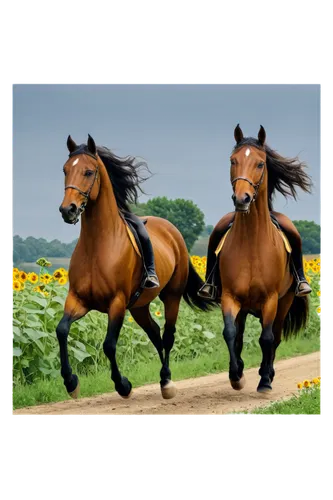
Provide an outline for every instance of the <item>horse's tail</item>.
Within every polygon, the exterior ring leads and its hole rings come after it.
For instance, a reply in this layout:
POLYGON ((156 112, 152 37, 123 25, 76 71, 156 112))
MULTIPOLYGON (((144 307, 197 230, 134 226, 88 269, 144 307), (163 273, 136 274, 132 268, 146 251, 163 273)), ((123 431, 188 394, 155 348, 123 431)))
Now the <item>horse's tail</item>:
POLYGON ((283 329, 283 334, 285 339, 287 339, 294 335, 295 336, 302 330, 307 326, 308 319, 309 315, 309 299, 307 295, 303 297, 299 297, 295 296, 293 302, 285 319, 283 329))
POLYGON ((198 290, 205 284, 195 270, 190 260, 189 262, 189 273, 188 278, 184 292, 183 297, 187 304, 193 309, 197 308, 203 311, 208 311, 213 308, 217 306, 217 303, 212 302, 198 296, 198 290))

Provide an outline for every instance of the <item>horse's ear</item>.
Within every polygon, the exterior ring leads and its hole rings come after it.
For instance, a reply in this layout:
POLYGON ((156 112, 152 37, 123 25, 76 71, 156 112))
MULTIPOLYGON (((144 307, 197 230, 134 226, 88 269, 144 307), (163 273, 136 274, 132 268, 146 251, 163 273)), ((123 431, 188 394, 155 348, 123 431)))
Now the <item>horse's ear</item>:
POLYGON ((92 154, 96 154, 97 150, 95 143, 93 138, 88 134, 88 140, 87 145, 89 150, 92 154))
POLYGON ((70 135, 69 134, 67 141, 67 147, 70 153, 74 152, 76 150, 77 146, 73 139, 72 139, 70 135))
POLYGON ((260 129, 258 135, 258 140, 261 146, 263 146, 265 142, 266 138, 266 133, 264 128, 261 124, 260 127, 260 129))
POLYGON ((243 133, 239 125, 238 123, 234 131, 234 137, 236 141, 237 145, 238 144, 243 140, 243 133))

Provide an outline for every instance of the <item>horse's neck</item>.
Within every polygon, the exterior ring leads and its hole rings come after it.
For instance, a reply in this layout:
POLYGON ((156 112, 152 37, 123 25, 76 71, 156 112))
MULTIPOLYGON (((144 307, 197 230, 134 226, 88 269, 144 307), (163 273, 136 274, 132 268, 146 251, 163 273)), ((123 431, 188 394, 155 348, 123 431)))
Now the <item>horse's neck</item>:
POLYGON ((236 212, 235 218, 233 226, 235 235, 239 236, 240 240, 243 241, 246 239, 248 243, 256 245, 263 237, 270 238, 272 231, 272 225, 268 205, 267 194, 267 190, 263 189, 258 192, 258 195, 255 201, 251 206, 249 214, 243 214, 239 212, 236 212))
POLYGON ((112 186, 106 170, 103 165, 100 169, 100 188, 98 198, 94 201, 88 202, 87 208, 81 217, 81 228, 80 239, 86 243, 89 247, 93 247, 112 237, 118 238, 125 231, 123 223, 121 219, 112 186))

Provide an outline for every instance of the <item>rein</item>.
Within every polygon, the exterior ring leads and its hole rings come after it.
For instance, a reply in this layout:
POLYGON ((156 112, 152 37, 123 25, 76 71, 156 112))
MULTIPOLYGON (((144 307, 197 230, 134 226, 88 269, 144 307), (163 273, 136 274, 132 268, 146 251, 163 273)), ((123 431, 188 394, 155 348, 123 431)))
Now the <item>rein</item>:
MULTIPOLYGON (((99 169, 99 167, 98 162, 96 165, 95 174, 92 182, 89 188, 86 192, 82 191, 78 186, 72 185, 65 186, 65 190, 70 188, 73 189, 77 190, 81 195, 85 197, 85 201, 83 202, 79 208, 79 210, 76 218, 74 222, 73 221, 74 226, 78 221, 79 217, 84 211, 87 205, 90 194, 96 180, 99 169)), ((87 154, 97 160, 97 157, 91 153, 84 151, 79 151, 77 152, 75 151, 68 156, 70 157, 75 156, 79 154, 87 154)))

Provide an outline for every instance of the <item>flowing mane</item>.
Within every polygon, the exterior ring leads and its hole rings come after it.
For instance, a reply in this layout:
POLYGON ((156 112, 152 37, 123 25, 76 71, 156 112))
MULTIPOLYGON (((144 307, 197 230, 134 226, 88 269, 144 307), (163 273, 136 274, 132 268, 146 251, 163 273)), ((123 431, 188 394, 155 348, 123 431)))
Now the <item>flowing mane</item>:
POLYGON ((252 146, 260 150, 265 151, 267 157, 266 161, 268 174, 268 200, 269 210, 273 211, 273 199, 277 191, 281 193, 285 198, 292 197, 296 200, 297 198, 297 193, 296 188, 298 187, 307 193, 311 193, 312 181, 309 175, 303 170, 308 167, 305 162, 300 161, 298 157, 288 158, 283 157, 278 153, 266 145, 262 146, 256 138, 248 137, 243 139, 234 147, 233 152, 246 145, 252 146))
POLYGON ((117 204, 120 210, 124 210, 130 212, 129 204, 136 203, 139 195, 138 191, 144 193, 140 185, 143 182, 149 178, 151 173, 146 162, 142 160, 138 161, 135 157, 129 156, 122 158, 116 156, 107 148, 102 146, 98 146, 97 149, 98 154, 103 162, 108 173, 113 189, 117 204), (148 175, 144 176, 142 171, 146 171, 148 175))

